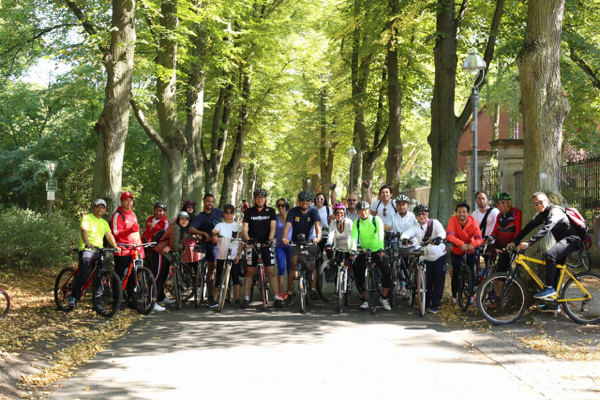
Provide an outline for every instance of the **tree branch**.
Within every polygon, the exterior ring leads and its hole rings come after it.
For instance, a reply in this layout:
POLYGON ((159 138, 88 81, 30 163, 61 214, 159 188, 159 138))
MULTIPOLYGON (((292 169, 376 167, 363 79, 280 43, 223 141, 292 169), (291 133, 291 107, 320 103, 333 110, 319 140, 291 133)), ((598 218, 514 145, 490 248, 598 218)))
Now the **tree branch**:
POLYGON ((575 46, 571 43, 569 43, 569 56, 572 61, 583 70, 584 73, 588 76, 591 81, 592 85, 598 89, 600 89, 600 79, 597 73, 598 71, 594 72, 594 71, 576 52, 575 46))
POLYGON ((149 123, 145 118, 143 113, 139 107, 134 99, 130 99, 130 104, 132 107, 135 116, 138 122, 147 135, 159 148, 164 154, 168 154, 169 150, 164 140, 158 133, 149 123))
POLYGON ((64 27, 77 26, 73 23, 67 23, 55 25, 51 27, 45 28, 40 31, 36 34, 29 38, 19 43, 14 45, 6 50, 0 54, 0 58, 1 57, 11 52, 16 48, 33 42, 45 34, 57 29, 64 27))

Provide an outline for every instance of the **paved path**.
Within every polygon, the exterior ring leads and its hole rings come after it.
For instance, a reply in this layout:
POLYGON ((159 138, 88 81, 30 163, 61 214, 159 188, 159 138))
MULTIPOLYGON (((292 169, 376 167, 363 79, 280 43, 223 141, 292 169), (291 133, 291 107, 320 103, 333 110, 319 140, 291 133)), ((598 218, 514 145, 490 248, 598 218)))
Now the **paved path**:
POLYGON ((244 310, 226 308, 219 314, 205 308, 197 310, 192 308, 148 316, 124 339, 114 343, 64 384, 51 399, 190 399, 208 395, 220 399, 366 399, 401 398, 407 395, 420 395, 425 399, 473 399, 477 397, 519 399, 585 399, 600 398, 591 379, 578 379, 576 392, 568 387, 574 383, 569 363, 558 361, 522 347, 511 338, 451 330, 442 325, 437 316, 420 317, 406 306, 388 313, 380 309, 375 316, 353 309, 341 315, 333 311, 333 304, 309 303, 310 313, 301 315, 296 304, 285 309, 264 313, 256 309, 244 310))

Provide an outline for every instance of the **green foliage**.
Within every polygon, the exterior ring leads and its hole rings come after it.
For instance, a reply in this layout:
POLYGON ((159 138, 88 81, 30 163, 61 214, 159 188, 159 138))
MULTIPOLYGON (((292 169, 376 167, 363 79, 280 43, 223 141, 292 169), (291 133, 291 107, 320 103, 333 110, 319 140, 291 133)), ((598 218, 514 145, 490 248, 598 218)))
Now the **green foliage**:
POLYGON ((0 249, 0 269, 8 269, 13 270, 18 269, 35 270, 46 267, 65 264, 74 260, 74 254, 71 250, 78 245, 79 235, 79 225, 75 216, 62 212, 57 212, 50 215, 46 215, 31 210, 13 207, 0 210, 0 234, 3 238, 3 245, 0 249))

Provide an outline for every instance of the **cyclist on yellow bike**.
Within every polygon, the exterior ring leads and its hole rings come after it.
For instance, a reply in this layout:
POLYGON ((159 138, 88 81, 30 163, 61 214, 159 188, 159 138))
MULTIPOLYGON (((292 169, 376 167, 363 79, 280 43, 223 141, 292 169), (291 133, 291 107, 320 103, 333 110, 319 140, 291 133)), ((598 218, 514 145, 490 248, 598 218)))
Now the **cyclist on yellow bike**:
MULTIPOLYGON (((556 265, 565 263, 566 259, 570 253, 582 247, 582 241, 575 224, 571 222, 563 208, 549 202, 547 195, 543 192, 538 192, 533 195, 533 205, 537 213, 533 218, 507 246, 507 248, 513 247, 522 240, 536 227, 542 225, 536 234, 527 241, 519 244, 518 249, 523 250, 537 242, 548 234, 551 233, 557 243, 546 251, 546 269, 545 288, 533 296, 535 299, 542 300, 549 299, 556 295, 556 265)), ((558 305, 544 305, 539 307, 543 312, 558 312, 558 305)))

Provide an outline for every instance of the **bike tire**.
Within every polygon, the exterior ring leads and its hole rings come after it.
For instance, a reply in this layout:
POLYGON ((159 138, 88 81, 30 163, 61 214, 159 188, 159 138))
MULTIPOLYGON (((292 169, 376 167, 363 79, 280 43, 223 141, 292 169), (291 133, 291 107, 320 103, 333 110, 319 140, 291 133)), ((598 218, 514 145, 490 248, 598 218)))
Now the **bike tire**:
POLYGON ((229 283, 231 268, 231 262, 229 261, 225 263, 225 267, 223 271, 220 286, 220 290, 217 309, 217 312, 219 312, 223 309, 227 295, 229 283))
POLYGON ((155 303, 156 293, 157 292, 155 279, 151 271, 145 267, 138 267, 134 278, 135 282, 134 293, 134 301, 139 314, 146 315, 153 311, 155 303))
POLYGON ((469 306, 472 290, 473 285, 472 281, 472 277, 469 271, 469 267, 465 265, 462 265, 461 271, 459 279, 458 298, 458 304, 459 308, 463 311, 467 310, 469 306))
POLYGON ((197 265, 196 274, 194 285, 194 304, 195 308, 199 307, 200 303, 204 298, 205 282, 205 278, 206 268, 202 265, 202 261, 197 265))
POLYGON ((0 290, 0 320, 4 318, 9 312, 11 307, 11 303, 10 296, 4 290, 0 290))
POLYGON ((347 300, 345 299, 346 293, 346 286, 347 281, 346 279, 347 273, 343 271, 338 274, 337 285, 337 294, 338 312, 341 313, 343 312, 344 305, 347 300))
POLYGON ((173 267, 172 272, 172 292, 174 296, 175 301, 175 305, 177 309, 178 311, 179 309, 180 311, 182 302, 180 290, 180 275, 179 270, 181 266, 179 265, 173 267))
POLYGON ((329 302, 332 294, 336 292, 336 280, 335 273, 332 272, 331 268, 337 268, 332 260, 327 260, 319 266, 317 278, 316 288, 319 296, 321 300, 325 302, 329 302))
MULTIPOLYGON (((389 292, 388 293, 388 300, 391 308, 394 308, 395 303, 396 305, 396 300, 397 294, 396 294, 398 286, 400 285, 400 282, 398 276, 398 268, 397 261, 393 261, 391 267, 391 272, 392 286, 389 292)), ((399 305, 399 300, 398 303, 399 305)))
POLYGON ((424 265, 418 267, 417 285, 417 289, 416 293, 419 315, 424 316, 425 315, 426 301, 426 268, 424 265))
POLYGON ((570 298, 577 299, 586 298, 585 294, 571 277, 567 282, 561 291, 560 298, 566 301, 561 302, 563 309, 568 316, 574 321, 581 324, 596 324, 600 322, 600 274, 592 272, 582 272, 576 276, 580 284, 588 291, 591 296, 590 300, 566 300, 570 298))
POLYGON ((265 269, 264 266, 259 266, 259 284, 262 297, 263 309, 263 311, 267 311, 268 295, 266 277, 265 269))
POLYGON ((306 276, 304 272, 301 272, 300 276, 298 280, 298 288, 300 299, 300 308, 302 313, 306 313, 307 309, 308 301, 308 294, 306 276))
POLYGON ((376 314, 375 313, 377 309, 377 305, 379 298, 379 292, 376 281, 374 271, 372 271, 372 267, 367 267, 367 273, 366 271, 367 279, 366 278, 367 286, 367 296, 368 301, 369 309, 372 314, 376 314))
POLYGON ((407 277, 406 284, 406 294, 408 298, 408 303, 409 307, 413 307, 416 302, 416 290, 418 271, 418 267, 415 260, 411 259, 408 269, 409 276, 407 277))
POLYGON ((92 295, 92 302, 94 311, 99 315, 103 317, 110 318, 114 316, 120 309, 123 297, 122 284, 120 279, 114 271, 108 270, 102 270, 94 280, 92 295))
POLYGON ((72 288, 74 281, 74 275, 75 269, 68 267, 61 270, 58 275, 55 282, 54 289, 54 298, 58 309, 62 311, 68 311, 72 309, 68 306, 68 302, 71 296, 72 292, 72 288))
POLYGON ((187 302, 192 298, 193 294, 193 287, 194 281, 192 271, 190 267, 186 264, 180 261, 179 268, 179 277, 178 281, 179 285, 179 291, 182 302, 187 302))
POLYGON ((510 324, 516 321, 523 315, 527 308, 527 293, 524 285, 518 277, 513 277, 508 273, 498 273, 488 276, 478 288, 475 301, 478 309, 482 316, 489 322, 495 325, 505 325, 510 324), (504 284, 502 295, 496 296, 494 288, 494 282, 500 282, 504 284))
POLYGON ((566 260, 566 265, 574 269, 583 268, 588 271, 592 270, 591 269, 591 263, 589 250, 584 249, 579 251, 579 249, 570 253, 566 260))

